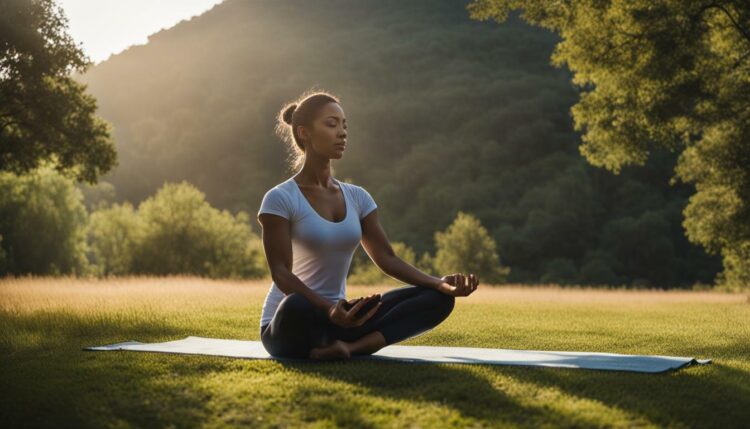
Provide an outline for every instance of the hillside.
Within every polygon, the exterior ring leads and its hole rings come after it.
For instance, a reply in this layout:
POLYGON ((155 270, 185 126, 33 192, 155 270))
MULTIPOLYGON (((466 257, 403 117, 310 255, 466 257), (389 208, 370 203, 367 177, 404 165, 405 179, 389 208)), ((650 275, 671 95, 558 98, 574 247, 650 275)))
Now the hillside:
POLYGON ((391 240, 406 242, 418 252, 433 251, 433 232, 446 228, 459 209, 475 214, 496 240, 502 263, 511 267, 512 282, 628 283, 672 287, 712 281, 721 263, 686 241, 680 221, 690 188, 668 186, 674 163, 673 153, 656 154, 645 168, 628 168, 619 177, 588 165, 578 153, 579 135, 573 131, 569 109, 578 97, 567 70, 553 68, 548 60, 558 36, 526 25, 514 16, 504 25, 469 20, 464 1, 321 0, 313 4, 299 0, 256 1, 228 0, 202 15, 150 36, 148 45, 133 47, 96 66, 80 79, 99 100, 99 114, 113 124, 121 165, 103 179, 116 185, 118 199, 138 203, 167 181, 187 180, 201 189, 213 206, 255 214, 265 191, 294 173, 287 169, 285 149, 273 133, 275 115, 282 104, 313 86, 339 95, 349 123, 349 144, 344 158, 335 164, 335 176, 365 186, 379 203, 382 222, 391 240))

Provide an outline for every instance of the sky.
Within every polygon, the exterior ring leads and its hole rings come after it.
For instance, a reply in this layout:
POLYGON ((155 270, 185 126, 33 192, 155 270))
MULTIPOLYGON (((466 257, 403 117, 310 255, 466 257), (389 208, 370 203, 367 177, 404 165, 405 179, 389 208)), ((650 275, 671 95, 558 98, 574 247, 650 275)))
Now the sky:
POLYGON ((174 25, 183 20, 188 20, 193 16, 199 15, 224 0, 56 0, 57 4, 62 7, 68 20, 68 32, 83 49, 87 56, 95 63, 106 60, 110 55, 119 53, 130 46, 147 43, 147 36, 174 25))

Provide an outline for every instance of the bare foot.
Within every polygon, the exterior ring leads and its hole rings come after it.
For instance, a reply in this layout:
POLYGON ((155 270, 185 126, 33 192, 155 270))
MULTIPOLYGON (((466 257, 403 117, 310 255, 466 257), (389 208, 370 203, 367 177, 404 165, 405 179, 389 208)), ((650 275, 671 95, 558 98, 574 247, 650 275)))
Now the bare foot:
POLYGON ((351 354, 348 347, 348 343, 341 340, 336 340, 325 347, 315 348, 311 349, 309 356, 313 359, 346 359, 350 358, 351 354))

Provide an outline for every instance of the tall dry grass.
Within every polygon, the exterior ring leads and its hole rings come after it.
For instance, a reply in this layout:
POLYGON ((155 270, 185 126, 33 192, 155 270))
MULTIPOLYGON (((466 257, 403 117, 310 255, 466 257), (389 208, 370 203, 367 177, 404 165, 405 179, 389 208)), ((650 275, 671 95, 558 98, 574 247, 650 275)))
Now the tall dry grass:
MULTIPOLYGON (((107 279, 64 277, 41 277, 27 276, 0 278, 0 309, 11 311, 70 309, 100 311, 109 308, 136 307, 154 309, 167 308, 184 310, 231 306, 241 303, 262 302, 271 283, 271 279, 253 280, 219 280, 190 276, 168 276, 164 277, 138 276, 117 277, 107 279)), ((481 285, 471 296, 458 298, 466 302, 487 303, 514 303, 537 302, 627 304, 654 303, 703 302, 729 303, 750 302, 750 296, 746 293, 733 293, 709 291, 665 290, 600 289, 589 287, 563 287, 556 285, 481 285)), ((376 292, 383 293, 395 286, 373 286, 347 285, 347 296, 351 298, 376 292)))

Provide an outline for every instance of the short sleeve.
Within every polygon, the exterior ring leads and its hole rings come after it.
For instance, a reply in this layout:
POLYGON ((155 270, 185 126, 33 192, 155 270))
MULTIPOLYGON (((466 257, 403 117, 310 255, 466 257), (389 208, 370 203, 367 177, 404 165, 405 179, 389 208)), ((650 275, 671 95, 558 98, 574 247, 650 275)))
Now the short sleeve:
POLYGON ((292 207, 286 195, 281 189, 274 187, 265 193, 258 212, 258 216, 263 213, 268 213, 278 215, 288 219, 292 219, 292 207))
POLYGON ((367 190, 360 186, 356 186, 358 193, 359 206, 360 210, 359 218, 360 220, 367 216, 371 212, 378 207, 376 203, 370 194, 367 190))

